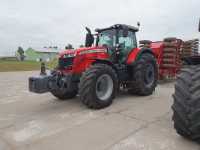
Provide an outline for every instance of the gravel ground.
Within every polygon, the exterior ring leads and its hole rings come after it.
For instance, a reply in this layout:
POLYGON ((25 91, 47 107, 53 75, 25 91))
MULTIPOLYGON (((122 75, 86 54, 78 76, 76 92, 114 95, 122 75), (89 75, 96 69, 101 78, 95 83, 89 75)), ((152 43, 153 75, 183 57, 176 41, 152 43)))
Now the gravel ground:
POLYGON ((28 92, 27 80, 29 76, 38 74, 35 72, 8 72, 6 73, 0 73, 0 150, 70 150, 190 150, 199 150, 200 146, 183 138, 176 134, 171 119, 172 114, 171 109, 172 100, 171 96, 173 92, 174 83, 168 83, 159 85, 154 94, 147 97, 139 97, 130 95, 126 93, 120 93, 117 97, 112 105, 106 109, 95 111, 87 109, 77 98, 67 101, 59 101, 50 94, 39 95, 28 92))

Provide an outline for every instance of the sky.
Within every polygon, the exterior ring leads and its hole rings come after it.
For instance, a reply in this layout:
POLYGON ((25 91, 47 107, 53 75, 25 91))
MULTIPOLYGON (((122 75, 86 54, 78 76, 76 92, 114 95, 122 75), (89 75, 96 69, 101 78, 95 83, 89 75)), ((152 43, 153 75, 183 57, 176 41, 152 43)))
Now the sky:
POLYGON ((36 48, 41 48, 45 46, 57 46, 62 48, 69 43, 73 44, 76 47, 84 43, 86 31, 84 27, 87 26, 93 30, 96 28, 100 28, 110 26, 117 23, 128 24, 136 27, 138 20, 141 24, 140 30, 137 35, 139 40, 150 40, 154 41, 161 40, 166 37, 177 37, 186 40, 193 38, 200 38, 200 33, 198 33, 198 24, 200 16, 200 0, 0 0, 0 56, 14 55, 14 53, 19 45, 26 49, 29 47, 36 48))

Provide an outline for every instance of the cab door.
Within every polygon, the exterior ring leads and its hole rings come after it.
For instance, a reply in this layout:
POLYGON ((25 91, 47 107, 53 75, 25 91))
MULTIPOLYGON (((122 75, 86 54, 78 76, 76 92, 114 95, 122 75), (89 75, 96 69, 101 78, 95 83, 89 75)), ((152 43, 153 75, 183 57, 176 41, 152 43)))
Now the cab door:
POLYGON ((137 42, 135 32, 129 31, 128 30, 128 34, 125 38, 123 35, 123 30, 119 30, 118 35, 118 40, 120 47, 119 62, 121 63, 125 63, 127 59, 130 52, 135 48, 137 48, 137 42))

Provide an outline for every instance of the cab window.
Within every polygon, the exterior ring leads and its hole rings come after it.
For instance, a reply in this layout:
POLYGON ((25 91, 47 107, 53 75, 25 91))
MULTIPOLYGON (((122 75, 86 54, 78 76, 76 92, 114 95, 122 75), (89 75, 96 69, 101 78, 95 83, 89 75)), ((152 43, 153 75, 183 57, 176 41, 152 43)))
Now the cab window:
POLYGON ((124 31, 120 30, 119 35, 119 44, 122 45, 123 48, 127 50, 132 50, 132 49, 137 47, 136 36, 135 38, 135 33, 130 31, 128 32, 128 36, 127 37, 123 37, 123 32, 124 31))
POLYGON ((99 34, 99 38, 98 45, 101 46, 105 46, 109 48, 110 47, 114 47, 115 45, 116 37, 115 30, 106 30, 104 31, 99 34))

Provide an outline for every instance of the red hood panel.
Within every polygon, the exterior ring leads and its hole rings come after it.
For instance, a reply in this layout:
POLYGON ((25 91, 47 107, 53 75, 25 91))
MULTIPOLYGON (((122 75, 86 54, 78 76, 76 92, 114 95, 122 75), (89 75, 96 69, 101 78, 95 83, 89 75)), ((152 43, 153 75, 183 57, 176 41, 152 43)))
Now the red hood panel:
POLYGON ((96 46, 94 47, 89 47, 79 48, 75 50, 74 49, 70 50, 64 50, 59 53, 59 56, 62 57, 66 54, 70 54, 79 53, 83 51, 91 50, 102 49, 106 49, 104 47, 100 47, 96 46))

